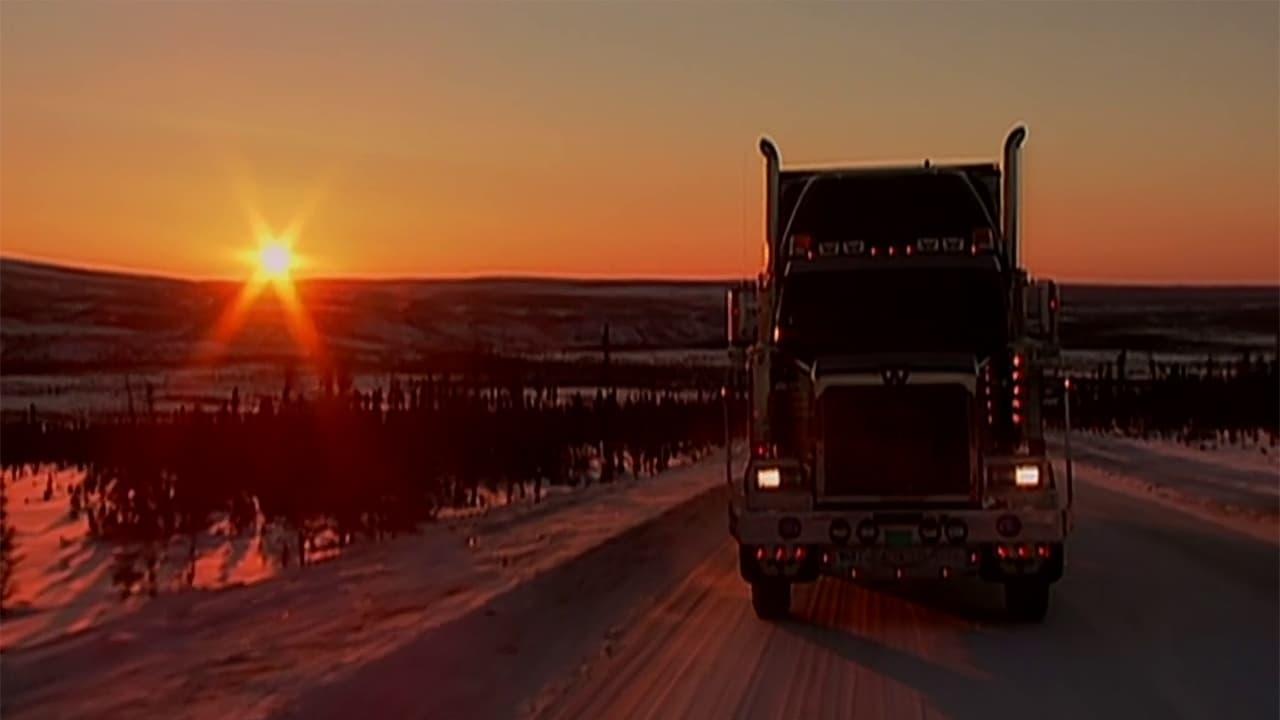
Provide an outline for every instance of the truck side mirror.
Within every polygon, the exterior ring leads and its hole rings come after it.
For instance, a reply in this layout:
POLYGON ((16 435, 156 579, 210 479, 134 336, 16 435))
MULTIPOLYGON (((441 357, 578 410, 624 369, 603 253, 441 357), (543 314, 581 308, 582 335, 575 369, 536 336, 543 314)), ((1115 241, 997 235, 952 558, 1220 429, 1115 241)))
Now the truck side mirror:
POLYGON ((727 317, 727 334, 730 348, 746 348, 755 344, 757 336, 758 309, 755 288, 747 286, 738 286, 729 289, 726 297, 727 317))
POLYGON ((1052 281, 1035 281, 1024 288, 1023 310, 1024 314, 1024 326, 1028 335, 1039 340, 1057 344, 1058 338, 1058 314, 1060 303, 1057 285, 1052 281))

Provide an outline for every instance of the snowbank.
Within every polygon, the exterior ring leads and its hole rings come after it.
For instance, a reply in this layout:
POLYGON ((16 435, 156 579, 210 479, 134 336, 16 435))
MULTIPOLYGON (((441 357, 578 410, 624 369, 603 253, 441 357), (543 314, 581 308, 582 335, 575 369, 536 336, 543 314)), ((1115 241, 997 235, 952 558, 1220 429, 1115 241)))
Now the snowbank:
POLYGON ((1189 446, 1167 440, 1146 440, 1116 436, 1074 433, 1072 443, 1078 480, 1161 504, 1246 535, 1272 542, 1280 542, 1280 458, 1275 449, 1267 446, 1189 446))

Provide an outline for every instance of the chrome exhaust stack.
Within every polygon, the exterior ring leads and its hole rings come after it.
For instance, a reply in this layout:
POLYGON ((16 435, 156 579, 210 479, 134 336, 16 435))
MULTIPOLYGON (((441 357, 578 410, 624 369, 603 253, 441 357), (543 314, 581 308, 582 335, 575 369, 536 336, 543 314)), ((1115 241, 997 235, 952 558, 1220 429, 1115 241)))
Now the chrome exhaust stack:
POLYGON ((765 160, 766 186, 765 198, 766 202, 765 225, 766 258, 764 274, 761 280, 759 310, 761 321, 759 339, 766 344, 772 342, 772 324, 776 278, 782 271, 783 254, 781 245, 786 240, 780 237, 781 230, 779 223, 781 156, 776 144, 766 136, 762 136, 759 142, 759 149, 765 160))
POLYGON ((1022 171, 1021 148, 1027 136, 1027 128, 1023 125, 1017 125, 1010 131, 1005 140, 1003 153, 1002 220, 1001 230, 1006 247, 1006 256, 1011 269, 1017 269, 1021 260, 1021 202, 1020 183, 1022 171))
POLYGON ((774 319, 777 285, 776 277, 782 273, 782 254, 779 221, 781 157, 778 148, 770 138, 762 136, 759 142, 759 149, 765 160, 766 184, 766 202, 765 225, 766 258, 764 271, 759 278, 757 307, 758 327, 752 382, 752 426, 758 430, 754 437, 770 437, 768 401, 772 374, 771 368, 774 337, 774 319))
POLYGON ((759 149, 765 160, 766 190, 765 236, 767 251, 766 265, 768 274, 772 276, 775 272, 777 262, 781 255, 779 245, 781 240, 778 236, 779 230, 778 223, 781 163, 780 153, 774 142, 765 135, 759 142, 759 149))

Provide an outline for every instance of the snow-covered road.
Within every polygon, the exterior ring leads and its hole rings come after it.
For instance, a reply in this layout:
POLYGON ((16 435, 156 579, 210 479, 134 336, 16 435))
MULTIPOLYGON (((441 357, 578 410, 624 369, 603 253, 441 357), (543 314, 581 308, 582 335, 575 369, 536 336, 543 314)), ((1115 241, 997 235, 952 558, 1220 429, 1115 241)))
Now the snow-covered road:
POLYGON ((874 590, 827 579, 796 592, 793 620, 775 625, 761 623, 752 613, 730 544, 724 542, 612 645, 611 657, 597 660, 578 684, 548 702, 544 717, 676 718, 1106 718, 1276 718, 1277 706, 1277 556, 1275 546, 1236 536, 1085 482, 1080 488, 1080 517, 1065 579, 1056 586, 1049 619, 1037 627, 1002 623, 998 590, 978 584, 874 590))
MULTIPOLYGON (((607 530, 591 530, 593 541, 511 581, 471 574, 465 588, 451 586, 416 605, 399 582, 391 601, 358 589, 361 583, 385 583, 392 564, 373 574, 368 561, 355 556, 332 563, 335 597, 320 606, 328 612, 358 606, 360 615, 289 630, 289 615, 273 615, 288 590, 248 589, 215 597, 242 597, 253 623, 212 619, 222 638, 194 626, 203 609, 165 610, 166 634, 152 638, 141 621, 89 635, 77 648, 66 642, 3 656, 4 717, 132 717, 373 717, 478 718, 538 717, 735 718, 907 717, 1002 718, 1157 717, 1276 718, 1280 677, 1280 567, 1274 524, 1270 539, 1201 517, 1134 492, 1164 460, 1107 446, 1108 463, 1078 465, 1077 520, 1065 579, 1055 587, 1050 615, 1043 625, 1021 626, 1002 621, 999 590, 979 583, 872 589, 829 579, 797 590, 792 621, 770 625, 754 618, 728 537, 719 461, 683 470, 662 502, 634 500, 647 510, 628 514, 609 540, 607 530)), ((1266 462, 1251 470, 1204 452, 1196 472, 1263 489, 1276 475, 1266 462)), ((574 524, 597 528, 614 511, 587 502, 578 510, 550 514, 565 539, 576 538, 574 524)), ((497 525, 490 540, 497 546, 519 548, 522 542, 497 525)), ((519 523, 531 534, 541 521, 519 523)), ((234 612, 225 598, 218 610, 234 612)))

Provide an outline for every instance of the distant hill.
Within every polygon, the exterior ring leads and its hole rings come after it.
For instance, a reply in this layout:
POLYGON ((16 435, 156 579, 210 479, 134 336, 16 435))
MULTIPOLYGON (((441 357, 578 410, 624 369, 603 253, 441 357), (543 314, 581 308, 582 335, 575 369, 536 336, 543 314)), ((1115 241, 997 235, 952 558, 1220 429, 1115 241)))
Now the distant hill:
MULTIPOLYGON (((619 351, 713 351, 722 344, 724 283, 494 278, 471 280, 310 280, 299 282, 299 293, 327 347, 361 365, 375 367, 395 359, 440 352, 487 349, 509 354, 574 353, 598 347, 603 326, 609 324, 611 343, 619 351)), ((213 327, 240 290, 239 283, 192 281, 86 270, 0 258, 0 360, 4 373, 78 372, 136 367, 175 368, 209 346, 213 327)), ((1275 352, 1280 315, 1280 292, 1275 288, 1237 287, 1068 286, 1064 288, 1064 343, 1073 350, 1107 352, 1118 350, 1193 353, 1275 352)), ((266 295, 252 307, 243 330, 226 349, 231 361, 273 361, 297 354, 278 302, 266 295)))
MULTIPOLYGON (((724 284, 711 282, 649 282, 536 279, 424 280, 364 280, 320 279, 299 281, 298 292, 327 347, 366 365, 409 354, 486 349, 512 354, 562 352, 598 346, 606 322, 614 348, 635 350, 715 348, 722 331, 724 284)), ((46 367, 68 370, 76 368, 179 365, 210 343, 213 328, 240 291, 239 283, 190 281, 83 270, 2 258, 0 262, 0 342, 5 372, 46 367)), ((279 302, 267 292, 253 305, 244 326, 228 348, 231 359, 242 361, 279 359, 297 353, 279 302)))

